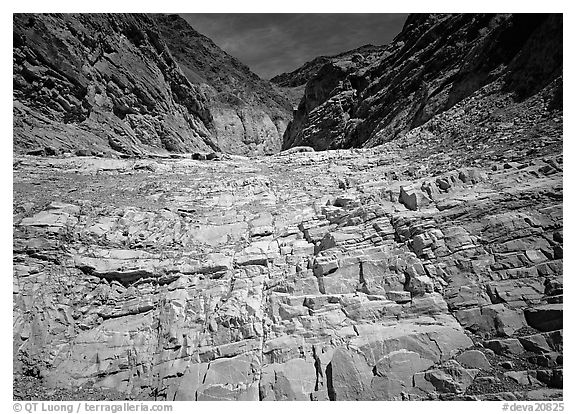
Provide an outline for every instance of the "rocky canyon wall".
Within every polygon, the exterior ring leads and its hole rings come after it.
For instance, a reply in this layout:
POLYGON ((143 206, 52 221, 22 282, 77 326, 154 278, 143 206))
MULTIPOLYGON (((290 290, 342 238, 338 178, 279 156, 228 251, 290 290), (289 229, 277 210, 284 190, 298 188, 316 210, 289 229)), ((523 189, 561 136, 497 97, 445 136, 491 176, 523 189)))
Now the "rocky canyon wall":
POLYGON ((324 400, 563 400, 563 195, 562 18, 554 15, 417 15, 409 17, 402 32, 391 45, 367 47, 311 62, 302 69, 276 78, 278 88, 305 88, 305 94, 284 137, 284 147, 307 145, 317 148, 362 147, 316 151, 302 146, 272 155, 179 154, 141 159, 127 155, 198 151, 221 151, 258 154, 279 150, 287 102, 243 66, 175 16, 109 15, 15 15, 14 76, 15 150, 13 161, 13 396, 19 400, 324 400), (75 150, 125 155, 125 159, 58 154, 75 150))
MULTIPOLYGON (((561 108, 562 85, 562 15, 437 15, 410 15, 402 31, 391 44, 368 52, 362 49, 328 59, 307 81, 304 95, 284 136, 283 148, 307 144, 317 149, 373 146, 392 140, 421 125, 463 101, 475 100, 475 104, 469 106, 470 112, 481 112, 474 122, 474 133, 482 133, 481 124, 490 120, 490 116, 505 106, 509 109, 538 94, 546 100, 548 112, 561 108)), ((273 79, 281 85, 294 85, 310 72, 304 66, 301 70, 273 79)), ((452 125, 437 126, 428 131, 439 137, 445 138, 455 131, 452 125)), ((472 125, 459 125, 465 130, 472 125)))
POLYGON ((136 155, 172 152, 219 151, 234 153, 271 153, 279 150, 281 138, 289 118, 289 104, 246 67, 223 52, 208 39, 198 34, 176 15, 171 17, 123 14, 57 14, 14 14, 14 150, 19 152, 52 153, 69 152, 136 155))

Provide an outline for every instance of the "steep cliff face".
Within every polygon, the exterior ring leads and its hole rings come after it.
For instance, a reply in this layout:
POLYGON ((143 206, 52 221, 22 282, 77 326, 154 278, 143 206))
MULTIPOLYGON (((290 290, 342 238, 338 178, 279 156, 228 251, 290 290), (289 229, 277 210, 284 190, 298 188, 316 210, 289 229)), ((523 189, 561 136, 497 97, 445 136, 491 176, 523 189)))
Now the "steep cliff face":
POLYGON ((320 56, 305 64, 293 71, 288 73, 283 73, 274 77, 270 80, 282 94, 288 98, 294 108, 298 107, 300 101, 304 95, 306 83, 310 80, 326 65, 338 62, 347 62, 366 66, 375 61, 382 58, 385 52, 386 46, 365 45, 358 48, 331 56, 320 56))
POLYGON ((320 56, 305 64, 293 71, 288 73, 283 73, 270 79, 271 82, 281 87, 297 87, 305 84, 317 74, 324 65, 334 62, 346 60, 350 60, 356 62, 361 62, 365 64, 372 62, 377 58, 381 57, 386 47, 384 46, 364 45, 364 46, 332 56, 320 56))
MULTIPOLYGON (((562 15, 466 15, 413 15, 408 18, 402 31, 376 60, 346 59, 330 60, 307 82, 304 96, 284 137, 283 148, 299 145, 310 145, 317 149, 374 146, 393 139, 417 127, 422 126, 433 118, 460 103, 465 111, 476 113, 481 109, 483 116, 473 118, 473 125, 461 125, 466 119, 456 120, 464 130, 481 133, 494 111, 509 112, 501 121, 505 123, 517 121, 516 112, 521 111, 539 119, 561 107, 562 63, 562 15), (536 96, 539 104, 522 105, 536 96)), ((433 135, 442 136, 454 133, 454 123, 449 120, 443 124, 436 123, 433 135)))
POLYGON ((280 150, 284 130, 291 119, 291 107, 287 100, 274 90, 271 84, 261 79, 246 66, 223 51, 208 38, 198 33, 183 19, 176 15, 156 15, 154 18, 160 29, 163 38, 190 83, 200 86, 209 100, 209 105, 213 118, 218 143, 222 150, 227 152, 247 154, 252 153, 272 153, 280 150))
POLYGON ((181 18, 124 14, 63 14, 57 15, 35 14, 15 14, 13 19, 14 41, 13 49, 14 71, 14 150, 20 152, 32 151, 50 153, 72 151, 87 153, 120 153, 130 155, 149 153, 217 150, 234 153, 257 153, 278 151, 290 110, 289 104, 247 68, 221 51, 208 39, 195 33, 181 18))
POLYGON ((15 14, 13 19, 14 27, 14 146, 16 151, 48 147, 57 150, 82 150, 96 152, 117 151, 126 154, 136 154, 144 152, 206 150, 218 148, 212 139, 213 119, 207 106, 207 99, 200 88, 188 82, 164 43, 152 19, 144 15, 71 15, 36 15, 15 14))

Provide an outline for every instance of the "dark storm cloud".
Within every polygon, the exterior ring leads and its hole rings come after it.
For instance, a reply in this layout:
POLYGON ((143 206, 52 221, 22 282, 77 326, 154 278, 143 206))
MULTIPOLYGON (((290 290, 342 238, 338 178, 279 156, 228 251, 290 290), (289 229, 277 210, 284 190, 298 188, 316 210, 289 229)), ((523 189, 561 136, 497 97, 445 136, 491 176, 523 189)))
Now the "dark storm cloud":
POLYGON ((381 45, 390 42, 400 31, 407 16, 406 14, 181 14, 194 29, 212 39, 218 46, 250 67, 255 73, 267 79, 283 72, 289 72, 318 56, 335 54, 367 44, 381 45))

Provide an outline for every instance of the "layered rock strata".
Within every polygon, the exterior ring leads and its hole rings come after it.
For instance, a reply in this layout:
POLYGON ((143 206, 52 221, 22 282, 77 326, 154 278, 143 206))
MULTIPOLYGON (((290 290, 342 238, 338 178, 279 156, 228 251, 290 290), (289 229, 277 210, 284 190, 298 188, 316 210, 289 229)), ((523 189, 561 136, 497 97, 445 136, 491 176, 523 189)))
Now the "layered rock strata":
POLYGON ((500 155, 478 165, 450 165, 431 153, 412 153, 392 144, 371 149, 316 152, 305 151, 258 158, 140 160, 16 157, 14 167, 14 353, 16 378, 32 378, 49 388, 117 390, 127 398, 167 400, 301 400, 562 399, 562 256, 562 156, 533 155, 520 162, 500 155))
POLYGON ((236 154, 270 154, 279 152, 286 127, 291 119, 292 112, 290 104, 282 95, 275 91, 270 83, 262 80, 245 65, 222 50, 208 38, 198 33, 182 18, 176 15, 155 15, 154 19, 158 25, 163 39, 178 63, 184 74, 191 84, 200 86, 209 99, 209 106, 213 119, 216 137, 221 151, 236 154))
MULTIPOLYGON (((357 54, 349 53, 326 59, 320 69, 311 64, 275 80, 283 85, 293 85, 307 79, 303 97, 284 136, 283 149, 305 145, 320 150, 332 148, 371 147, 401 137, 407 132, 426 123, 458 104, 466 102, 463 119, 445 124, 436 122, 425 130, 436 139, 447 141, 458 135, 472 133, 485 138, 495 123, 498 130, 504 132, 517 112, 529 112, 543 124, 556 116, 555 112, 562 107, 562 15, 503 15, 468 14, 456 15, 442 14, 437 15, 410 15, 402 31, 389 45, 373 50, 359 49, 357 54), (534 101, 543 102, 544 112, 532 111, 534 101), (314 75, 310 76, 309 66, 314 67, 314 75)), ((530 128, 516 131, 526 139, 531 139, 530 128)))
POLYGON ((137 14, 15 14, 13 18, 14 116, 14 148, 15 152, 48 155, 67 153, 105 156, 163 154, 170 152, 215 151, 248 154, 277 153, 281 144, 281 138, 290 115, 289 103, 246 67, 227 55, 208 39, 198 34, 180 18, 137 14))

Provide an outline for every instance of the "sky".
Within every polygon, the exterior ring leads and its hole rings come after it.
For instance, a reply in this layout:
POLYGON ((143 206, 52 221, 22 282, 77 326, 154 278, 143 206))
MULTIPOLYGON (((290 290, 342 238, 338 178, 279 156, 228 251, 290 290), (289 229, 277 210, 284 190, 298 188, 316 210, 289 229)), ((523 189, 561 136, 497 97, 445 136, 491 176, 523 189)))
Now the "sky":
POLYGON ((269 79, 276 75, 294 70, 306 62, 323 55, 331 55, 353 49, 366 44, 380 45, 389 43, 401 30, 408 14, 301 14, 181 14, 195 30, 212 39, 219 47, 245 64, 254 72, 264 79, 269 79))

